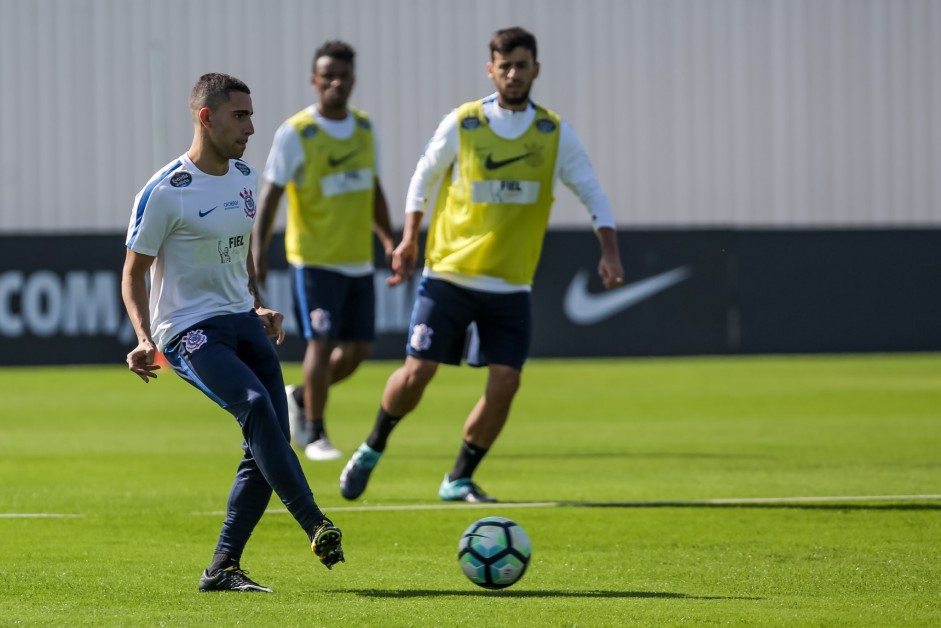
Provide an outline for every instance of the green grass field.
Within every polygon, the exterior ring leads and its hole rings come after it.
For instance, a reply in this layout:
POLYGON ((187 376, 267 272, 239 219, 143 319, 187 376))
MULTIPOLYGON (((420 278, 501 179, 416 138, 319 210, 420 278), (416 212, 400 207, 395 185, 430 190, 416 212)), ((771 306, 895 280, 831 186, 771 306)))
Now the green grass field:
MULTIPOLYGON (((304 534, 276 500, 249 543, 242 565, 276 594, 199 594, 196 585, 215 544, 229 487, 241 452, 238 428, 231 417, 169 371, 147 386, 120 367, 0 369, 0 625, 497 626, 649 626, 698 625, 859 626, 941 625, 941 500, 924 497, 941 493, 941 355, 531 361, 509 424, 474 479, 507 505, 407 508, 439 505, 436 488, 456 456, 464 417, 482 390, 483 371, 443 368, 418 410, 399 426, 362 502, 345 502, 336 485, 344 461, 303 464, 320 504, 343 530, 347 562, 328 572, 311 556, 304 534), (534 560, 523 580, 505 591, 482 590, 465 579, 456 562, 457 539, 468 524, 484 515, 503 515, 522 524, 534 542, 534 560), (564 502, 556 507, 519 507, 523 502, 564 502), (22 513, 74 515, 67 517, 12 517, 22 513), (816 496, 825 500, 767 501, 816 496)), ((373 362, 333 391, 327 421, 335 445, 350 454, 371 428, 381 389, 397 363, 373 362)), ((285 364, 288 382, 299 377, 299 364, 285 364)))

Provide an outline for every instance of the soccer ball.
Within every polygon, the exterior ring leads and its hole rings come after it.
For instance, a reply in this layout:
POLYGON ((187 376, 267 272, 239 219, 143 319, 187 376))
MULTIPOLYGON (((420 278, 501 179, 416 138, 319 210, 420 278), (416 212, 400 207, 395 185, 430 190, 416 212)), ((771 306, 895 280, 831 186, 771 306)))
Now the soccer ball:
POLYGON ((500 589, 508 587, 520 579, 526 571, 532 554, 531 544, 528 535, 520 525, 507 518, 493 516, 481 519, 470 525, 461 536, 458 547, 458 561, 465 575, 475 584, 488 589, 500 589))

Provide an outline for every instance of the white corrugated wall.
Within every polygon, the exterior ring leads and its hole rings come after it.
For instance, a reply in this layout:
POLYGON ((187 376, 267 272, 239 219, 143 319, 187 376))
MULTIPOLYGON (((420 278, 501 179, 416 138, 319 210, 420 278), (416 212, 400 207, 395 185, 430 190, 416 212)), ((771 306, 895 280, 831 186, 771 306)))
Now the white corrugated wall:
MULTIPOLYGON (((442 116, 458 103, 488 94, 491 86, 485 75, 489 37, 494 29, 519 23, 539 37, 542 72, 532 95, 571 122, 587 148, 621 225, 643 227, 941 226, 941 2, 934 0, 419 0, 161 0, 0 0, 0 232, 111 232, 125 229, 133 196, 155 169, 187 149, 192 134, 185 100, 191 85, 203 71, 226 71, 245 79, 253 90, 256 132, 245 158, 262 167, 274 131, 281 120, 310 102, 313 93, 307 81, 312 53, 327 38, 344 38, 358 49, 358 83, 352 102, 373 114, 381 134, 382 178, 398 225, 408 179, 420 152, 442 116)), ((574 195, 560 188, 553 225, 587 225, 587 220, 574 195)))

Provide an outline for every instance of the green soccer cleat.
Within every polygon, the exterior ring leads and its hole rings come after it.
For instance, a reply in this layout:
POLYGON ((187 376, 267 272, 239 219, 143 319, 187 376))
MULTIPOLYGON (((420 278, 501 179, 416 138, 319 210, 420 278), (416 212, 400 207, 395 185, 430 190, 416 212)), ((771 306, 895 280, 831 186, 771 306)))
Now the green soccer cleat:
POLYGON ((374 450, 364 442, 352 456, 341 473, 339 480, 340 491, 344 498, 351 500, 358 498, 365 490, 371 473, 383 453, 374 450))
POLYGON ((443 481, 439 490, 439 497, 445 501, 462 501, 474 503, 484 503, 497 502, 497 499, 489 496, 481 490, 479 486, 468 478, 459 478, 453 481, 449 480, 449 474, 445 474, 443 481))

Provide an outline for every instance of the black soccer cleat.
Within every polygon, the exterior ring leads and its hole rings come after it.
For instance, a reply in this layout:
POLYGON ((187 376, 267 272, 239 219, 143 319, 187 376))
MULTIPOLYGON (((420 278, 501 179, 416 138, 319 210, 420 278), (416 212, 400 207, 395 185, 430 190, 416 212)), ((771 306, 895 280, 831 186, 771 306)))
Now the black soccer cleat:
POLYGON ((324 519, 318 526, 311 538, 311 548, 323 565, 330 569, 339 562, 345 562, 344 554, 341 543, 342 537, 342 532, 328 519, 324 519))
POLYGON ((207 570, 203 572, 199 582, 199 588, 200 592, 221 591, 254 592, 273 592, 273 590, 258 584, 249 578, 246 571, 242 570, 237 564, 210 574, 207 570))

